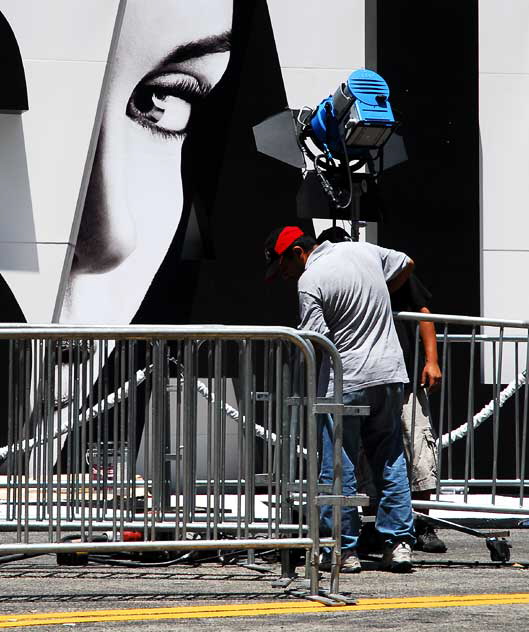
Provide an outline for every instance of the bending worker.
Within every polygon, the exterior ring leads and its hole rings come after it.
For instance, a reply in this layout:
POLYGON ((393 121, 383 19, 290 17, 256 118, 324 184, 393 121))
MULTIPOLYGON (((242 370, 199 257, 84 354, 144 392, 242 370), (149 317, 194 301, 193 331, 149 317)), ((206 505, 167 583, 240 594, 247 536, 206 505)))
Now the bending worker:
MULTIPOLYGON (((415 322, 396 320, 395 326, 410 382, 404 389, 402 420, 403 439, 408 468, 412 500, 428 500, 436 488, 437 474, 437 455, 436 442, 431 423, 428 393, 438 388, 442 376, 438 361, 435 325, 431 322, 422 321, 419 325, 419 332, 422 344, 417 351, 415 347, 415 322), (417 387, 413 389, 414 373, 414 361, 416 351, 419 357, 417 387), (414 391, 416 396, 414 405, 414 391)), ((415 274, 411 274, 407 281, 397 290, 389 294, 393 311, 430 313, 431 294, 424 286, 415 274)), ((446 553, 446 546, 431 525, 418 517, 415 521, 415 532, 417 539, 414 549, 432 553, 446 553)), ((361 447, 356 474, 359 489, 374 499, 374 504, 362 510, 365 515, 376 515, 376 491, 368 464, 361 447)), ((360 554, 379 551, 380 537, 370 522, 362 526, 359 546, 360 554)), ((346 231, 338 226, 323 231, 317 239, 317 244, 327 240, 336 243, 352 240, 346 231)), ((323 454, 321 482, 332 482, 332 445, 324 435, 324 449, 330 450, 329 455, 323 454)), ((349 461, 345 457, 343 468, 351 467, 349 461)), ((325 510, 331 515, 332 507, 325 510)), ((347 508, 344 513, 347 519, 347 508)))
MULTIPOLYGON (((414 266, 413 261, 403 253, 364 243, 332 243, 327 241, 318 246, 313 237, 305 234, 297 227, 290 226, 276 229, 265 242, 265 254, 268 263, 266 277, 270 279, 279 274, 286 279, 297 279, 301 322, 299 328, 319 332, 332 340, 340 353, 344 371, 343 396, 344 405, 370 406, 370 415, 357 424, 353 418, 343 417, 343 447, 351 462, 355 464, 360 433, 366 455, 370 464, 379 499, 375 528, 384 536, 383 568, 396 572, 409 572, 411 568, 411 548, 415 542, 410 491, 402 440, 401 417, 404 384, 408 382, 405 364, 394 326, 388 288, 397 289, 408 279, 414 266)), ((342 570, 357 573, 361 568, 357 552, 359 525, 358 511, 353 507, 351 522, 342 524, 342 570)), ((344 478, 344 493, 351 496, 357 492, 353 466, 349 471, 348 481, 344 478)), ((333 376, 331 372, 327 395, 333 394, 333 376)), ((321 565, 324 571, 329 561, 324 558, 321 565)))
MULTIPOLYGON (((417 351, 415 347, 415 322, 396 320, 395 325, 410 383, 405 386, 402 413, 402 432, 410 482, 412 500, 429 500, 437 485, 437 449, 431 421, 428 394, 437 388, 441 382, 441 371, 438 360, 435 327, 432 322, 420 321, 419 332, 422 344, 417 351), (418 354, 418 385, 413 389, 416 350, 418 354), (415 419, 413 413, 415 407, 415 419)), ((414 273, 397 291, 390 293, 392 311, 430 313, 429 307, 432 296, 414 273)), ((415 519, 416 550, 431 553, 446 553, 446 545, 439 537, 433 527, 419 517, 415 519)), ((373 499, 375 504, 363 509, 363 514, 376 515, 376 491, 369 468, 361 448, 356 472, 358 488, 373 499)), ((380 546, 380 536, 369 521, 361 528, 359 554, 379 551, 380 546)), ((343 228, 335 227, 323 231, 315 242, 319 244, 327 240, 336 243, 352 240, 343 228)), ((330 450, 329 456, 324 455, 322 469, 322 483, 332 479, 332 446, 327 442, 324 447, 330 450)), ((348 460, 344 460, 344 469, 350 466, 348 460)))

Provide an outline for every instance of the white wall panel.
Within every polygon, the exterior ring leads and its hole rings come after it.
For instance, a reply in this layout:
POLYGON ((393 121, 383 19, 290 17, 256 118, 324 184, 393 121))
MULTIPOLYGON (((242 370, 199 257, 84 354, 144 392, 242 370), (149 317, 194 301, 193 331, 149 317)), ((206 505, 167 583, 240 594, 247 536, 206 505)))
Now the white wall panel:
MULTIPOLYGON (((529 267, 529 179, 527 169, 529 149, 529 4, 526 0, 479 0, 480 130, 482 145, 482 314, 488 317, 529 320, 529 293, 525 291, 527 271, 529 267)), ((505 384, 514 377, 514 345, 507 345, 504 351, 504 367, 507 371, 502 380, 505 384)), ((492 354, 490 346, 484 356, 484 375, 487 382, 492 380, 492 354)), ((524 364, 526 358, 520 357, 520 366, 524 364)))
POLYGON ((58 290, 61 273, 68 247, 64 244, 40 244, 2 243, 0 247, 0 272, 11 289, 27 321, 42 324, 49 323, 52 317, 58 290))
POLYGON ((22 116, 18 114, 10 114, 0 113, 0 140, 1 146, 4 150, 0 152, 0 242, 11 241, 18 241, 35 242, 35 230, 26 152, 23 129, 22 116))
MULTIPOLYGON (((483 255, 483 273, 487 283, 484 299, 483 316, 504 319, 529 320, 529 292, 525 291, 527 274, 529 267, 529 248, 524 252, 516 252, 510 251, 495 252, 485 251, 483 255)), ((514 379, 515 371, 514 365, 515 350, 513 344, 506 344, 503 353, 503 383, 507 383, 514 379)), ((489 346, 489 352, 484 355, 484 363, 485 381, 491 383, 493 374, 493 366, 492 353, 489 346)), ((512 329, 506 329, 505 336, 520 334, 520 330, 512 329)), ((519 371, 525 366, 525 355, 519 355, 519 371)), ((485 333, 498 334, 498 329, 485 328, 485 333)))
POLYGON ((488 317, 497 317, 501 318, 529 320, 529 293, 526 289, 527 283, 527 272, 529 268, 529 241, 524 252, 508 251, 485 251, 483 255, 483 273, 489 284, 489 291, 485 293, 483 316, 488 317))
POLYGON ((105 67, 105 63, 75 62, 46 62, 33 61, 25 63, 30 110, 22 116, 34 214, 36 241, 68 242, 91 135, 105 67))
POLYGON ((480 53, 479 57, 480 73, 529 73, 529 2, 525 0, 479 0, 480 53))
POLYGON ((328 0, 324 3, 320 0, 268 0, 268 4, 281 66, 285 68, 299 67, 314 68, 347 68, 351 70, 364 65, 364 0, 328 0))
POLYGON ((296 109, 304 106, 315 107, 325 98, 334 93, 336 89, 347 77, 352 70, 348 68, 338 69, 294 68, 283 68, 282 73, 286 91, 289 107, 296 109))
POLYGON ((17 38, 23 59, 58 60, 81 60, 106 61, 115 21, 119 0, 0 0, 0 9, 10 24, 17 38))
POLYGON ((483 194, 482 214, 483 218, 483 249, 529 249, 529 181, 528 172, 529 148, 529 75, 495 74, 485 74, 480 77, 480 124, 483 158, 482 186, 483 194))

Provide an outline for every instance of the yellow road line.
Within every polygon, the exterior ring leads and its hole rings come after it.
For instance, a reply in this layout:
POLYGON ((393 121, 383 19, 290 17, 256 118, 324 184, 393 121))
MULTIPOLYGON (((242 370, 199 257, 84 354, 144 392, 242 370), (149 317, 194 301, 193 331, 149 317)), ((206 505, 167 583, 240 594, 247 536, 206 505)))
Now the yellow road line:
POLYGON ((441 608, 498 605, 529 604, 529 592, 515 594, 488 594, 457 596, 451 595, 373 599, 361 599, 356 606, 341 606, 327 607, 317 602, 303 601, 296 601, 242 604, 192 606, 165 608, 123 609, 48 613, 12 615, 0 615, 0 628, 47 625, 57 625, 69 623, 84 623, 122 621, 135 621, 206 618, 239 617, 288 614, 320 614, 340 612, 370 611, 396 609, 441 608))

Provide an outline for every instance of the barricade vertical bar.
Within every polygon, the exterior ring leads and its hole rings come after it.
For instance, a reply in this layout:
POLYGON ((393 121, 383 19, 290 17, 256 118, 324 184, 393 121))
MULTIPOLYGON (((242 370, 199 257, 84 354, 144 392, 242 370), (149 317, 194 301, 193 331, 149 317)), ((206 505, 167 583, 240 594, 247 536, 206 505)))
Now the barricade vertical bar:
POLYGON ((6 511, 8 520, 12 520, 13 513, 12 509, 13 491, 13 481, 12 477, 13 473, 14 450, 15 406, 14 400, 15 396, 16 375, 14 358, 17 341, 9 340, 8 345, 9 354, 8 359, 8 417, 7 415, 8 426, 7 441, 8 439, 6 462, 7 475, 6 480, 7 484, 6 493, 6 511))
MULTIPOLYGON (((471 411, 474 411, 475 405, 475 358, 477 345, 476 338, 476 328, 475 325, 472 329, 472 336, 471 340, 472 344, 473 362, 474 371, 472 373, 472 382, 470 391, 471 411)), ((468 427, 468 433, 470 437, 470 455, 471 463, 470 474, 471 478, 475 479, 475 442, 473 416, 471 412, 468 414, 471 416, 470 423, 470 427, 468 427)))
POLYGON ((81 342, 76 340, 74 346, 74 402, 72 423, 73 429, 73 478, 72 493, 74 497, 74 511, 77 515, 79 511, 79 499, 80 481, 79 477, 80 449, 80 430, 78 421, 78 417, 80 406, 81 391, 80 376, 80 369, 81 363, 80 350, 81 342))
MULTIPOLYGON (((106 345, 106 341, 100 340, 97 344, 98 374, 97 387, 98 401, 96 437, 96 463, 101 463, 101 448, 103 437, 103 419, 106 414, 107 402, 106 397, 104 400, 104 390, 105 376, 103 364, 103 357, 105 353, 106 345)), ((102 520, 104 511, 103 494, 101 476, 97 475, 96 478, 97 520, 102 520)), ((94 476, 94 470, 92 469, 91 475, 94 476)))
POLYGON ((244 368, 243 363, 243 347, 240 340, 237 345, 238 359, 238 377, 239 391, 238 395, 239 403, 239 415, 237 431, 237 501, 237 538, 242 538, 242 503, 244 460, 244 434, 243 421, 244 417, 243 400, 244 400, 242 392, 244 368))
MULTIPOLYGON (((68 399, 67 400, 67 423, 66 452, 66 520, 70 522, 73 518, 72 513, 73 504, 72 501, 72 478, 73 474, 72 465, 72 434, 73 398, 72 400, 73 390, 73 343, 71 339, 68 342, 68 363, 67 386, 68 399)), ((40 387, 37 391, 39 393, 40 387)))
MULTIPOLYGON (((343 415, 339 408, 333 416, 333 458, 334 462, 333 483, 333 496, 343 496, 343 415)), ((340 590, 341 544, 342 518, 342 508, 334 504, 333 509, 333 539, 335 543, 333 549, 331 573, 331 593, 338 594, 340 590)), ((334 381, 333 401, 338 404, 343 403, 343 377, 341 361, 336 351, 335 355, 328 354, 332 362, 334 381)), ((325 342, 326 351, 329 352, 328 340, 319 338, 320 343, 325 342)), ((358 423, 357 419, 349 419, 347 423, 358 423)), ((313 421, 316 421, 314 416, 313 421)))
POLYGON ((262 462, 266 463, 267 483, 267 502, 268 524, 268 537, 272 539, 272 522, 273 518, 272 495, 273 459, 273 445, 272 441, 273 423, 273 403, 272 396, 274 384, 273 381, 273 369, 275 360, 274 355, 274 349, 272 343, 267 343, 267 357, 265 391, 270 395, 266 402, 265 413, 266 422, 264 443, 266 447, 265 455, 267 459, 262 462))
MULTIPOLYGON (((24 341, 22 340, 18 346, 17 353, 18 375, 19 381, 17 385, 17 422, 16 441, 19 446, 23 436, 23 425, 24 421, 23 410, 23 382, 25 373, 24 370, 24 341)), ((22 497, 22 491, 24 483, 23 458, 22 452, 19 449, 17 457, 17 490, 16 499, 17 505, 20 505, 22 497)), ((22 517, 17 510, 17 541, 21 541, 22 537, 22 517)), ((26 520, 28 519, 26 514, 26 520)))
MULTIPOLYGON (((37 445, 41 445, 43 440, 43 436, 45 420, 46 398, 45 379, 45 365, 44 344, 44 340, 39 340, 39 399, 37 411, 37 416, 35 420, 36 430, 35 430, 37 445)), ((37 486, 36 489, 36 514, 38 520, 42 520, 41 507, 42 509, 42 495, 43 491, 40 484, 40 474, 42 466, 42 459, 43 449, 37 451, 36 457, 33 461, 33 477, 37 486)))
POLYGON ((523 507, 525 478, 525 462, 527 450, 527 421, 529 417, 529 328, 527 334, 526 346, 525 373, 526 377, 525 381, 524 396, 523 418, 522 425, 522 453, 520 461, 520 507, 523 507))
MULTIPOLYGON (((520 413, 519 390, 517 388, 514 395, 515 407, 515 474, 516 478, 520 479, 520 413)), ((515 345, 515 355, 514 359, 515 363, 515 379, 518 380, 519 374, 519 344, 516 340, 515 345)))
POLYGON ((118 539, 118 526, 116 518, 117 514, 117 498, 118 494, 117 485, 118 463, 119 435, 119 409, 118 402, 120 378, 120 371, 121 365, 120 361, 121 349, 121 341, 116 340, 114 345, 113 354, 113 389, 114 405, 112 411, 112 445, 113 449, 110 457, 108 446, 105 444, 106 455, 113 474, 111 484, 112 501, 111 506, 113 520, 112 535, 113 540, 118 539))
POLYGON ((190 465, 191 469, 190 476, 190 484, 188 492, 190 499, 190 520, 195 521, 196 507, 197 453, 197 397, 196 386, 197 380, 195 376, 198 376, 199 358, 200 341, 196 340, 193 344, 192 363, 192 371, 193 381, 191 393, 192 393, 189 426, 190 465))
POLYGON ((220 387, 221 409, 221 471, 222 475, 221 480, 221 518, 223 522, 225 521, 226 503, 226 386, 225 369, 226 355, 224 352, 224 345, 221 340, 221 380, 220 387))
POLYGON ((158 516, 158 520, 164 521, 166 508, 167 495, 165 482, 166 478, 165 474, 167 462, 166 453, 166 448, 165 408, 163 399, 164 383, 163 375, 164 355, 163 342, 159 339, 154 340, 155 358, 155 371, 154 375, 155 381, 155 390, 153 396, 153 400, 154 412, 158 434, 156 443, 157 447, 157 457, 156 462, 157 472, 159 508, 158 516))
MULTIPOLYGON (((37 453, 36 458, 31 459, 33 468, 32 476, 34 484, 36 487, 36 501, 35 512, 37 520, 43 520, 44 491, 41 484, 41 471, 44 466, 43 462, 44 448, 43 444, 44 440, 44 432, 46 408, 47 404, 46 399, 46 378, 45 374, 46 366, 46 357, 44 351, 44 341, 40 340, 39 351, 39 368, 40 374, 39 393, 40 397, 38 415, 35 421, 35 435, 37 443, 41 448, 37 453)), ((18 414, 17 421, 17 428, 16 433, 19 441, 21 437, 20 433, 21 427, 20 414, 18 414)), ((19 371, 22 369, 19 365, 19 371)), ((21 376, 19 372, 19 380, 21 376)))
MULTIPOLYGON (((12 502, 11 519, 19 521, 21 517, 17 511, 17 503, 19 502, 18 475, 18 462, 20 458, 19 452, 16 450, 16 446, 20 440, 19 433, 19 395, 20 353, 19 349, 21 341, 17 340, 14 345, 13 370, 14 383, 13 396, 13 449, 12 474, 12 479, 10 483, 13 492, 12 497, 12 502)), ((17 542, 20 542, 20 531, 17 523, 17 542)))
MULTIPOLYGON (((81 357, 81 409, 80 428, 81 440, 80 461, 79 465, 81 470, 79 493, 81 502, 81 521, 82 525, 81 534, 82 540, 86 539, 85 529, 86 517, 86 465, 87 443, 87 429, 86 398, 91 389, 91 384, 88 383, 87 358, 87 341, 79 341, 81 357)), ((79 415, 76 413, 76 424, 79 424, 79 415)))
POLYGON ((186 537, 186 524, 190 519, 191 513, 190 502, 191 496, 190 491, 191 483, 190 478, 192 465, 190 451, 192 450, 190 436, 190 431, 189 427, 192 414, 192 398, 194 397, 193 390, 194 385, 192 378, 193 374, 192 369, 192 341, 186 340, 184 344, 184 359, 183 363, 184 375, 184 404, 183 427, 183 466, 182 470, 183 482, 183 537, 186 537))
MULTIPOLYGON (((448 346, 447 369, 448 374, 447 377, 447 433, 450 438, 453 425, 453 393, 452 384, 453 380, 452 361, 452 354, 453 348, 451 342, 447 340, 448 346)), ((448 466, 448 478, 453 479, 453 447, 451 441, 448 448, 447 464, 448 466)))
MULTIPOLYGON (((53 346, 52 342, 49 338, 46 342, 46 375, 47 379, 45 417, 43 442, 45 456, 42 468, 43 489, 45 490, 43 508, 43 512, 47 519, 51 518, 53 499, 52 492, 53 454, 52 450, 53 446, 54 408, 54 381, 53 346)), ((48 522, 48 534, 50 538, 53 533, 52 522, 48 522)))
POLYGON ((413 462, 415 450, 415 440, 416 418, 417 396, 419 361, 420 330, 420 323, 417 321, 415 329, 414 364, 414 368, 412 390, 412 414, 411 427, 410 450, 410 458, 413 462))
MULTIPOLYGON (((290 428, 288 433, 289 457, 289 482, 293 483, 297 472, 296 463, 297 458, 296 447, 298 445, 299 425, 299 419, 301 407, 301 403, 290 407, 290 428)), ((300 349, 292 349, 291 356, 293 360, 292 367, 292 394, 294 398, 300 398, 300 363, 299 361, 301 353, 300 349)))
POLYGON ((270 389, 270 345, 269 341, 264 341, 262 349, 262 355, 263 359, 262 366, 262 389, 265 394, 266 399, 262 403, 262 415, 264 434, 263 440, 260 445, 260 461, 264 473, 268 473, 268 440, 267 440, 269 433, 269 409, 270 403, 269 399, 270 389))
POLYGON ((127 380, 127 360, 126 355, 127 347, 125 341, 120 341, 120 387, 121 395, 120 402, 115 402, 115 407, 119 406, 120 420, 120 440, 117 447, 119 459, 117 468, 115 474, 119 488, 120 539, 123 539, 125 504, 125 498, 129 499, 130 495, 125 493, 126 486, 128 485, 125 475, 126 471, 128 476, 127 465, 129 450, 129 445, 132 446, 132 434, 127 435, 126 412, 126 403, 125 392, 127 380))
MULTIPOLYGON (((10 520, 18 520, 17 504, 18 500, 18 479, 17 475, 19 454, 16 449, 19 438, 18 434, 19 424, 18 397, 20 363, 19 358, 19 349, 20 341, 16 340, 13 346, 13 429, 12 437, 13 441, 13 454, 11 464, 9 486, 12 492, 11 501, 12 501, 10 515, 10 520)), ((17 527, 17 541, 21 541, 19 539, 18 524, 17 527)))
MULTIPOLYGON (((447 357, 448 347, 448 326, 446 323, 444 327, 443 338, 442 372, 441 389, 441 398, 439 422, 439 436, 442 437, 444 432, 444 416, 445 406, 446 384, 447 357)), ((440 481, 442 474, 443 457, 442 454, 442 444, 441 440, 438 444, 438 470, 439 474, 437 479, 436 494, 436 500, 439 500, 440 494, 440 481)))
POLYGON ((502 379, 503 346, 504 328, 500 327, 500 333, 497 374, 496 385, 496 390, 494 394, 493 436, 493 469, 492 500, 492 504, 495 504, 496 498, 498 463, 499 422, 500 406, 500 396, 502 379))
POLYGON ((24 501, 24 541, 29 542, 29 526, 30 518, 29 514, 30 496, 30 473, 29 466, 31 449, 29 449, 30 433, 31 409, 32 364, 31 360, 32 348, 31 340, 23 341, 25 349, 25 359, 24 363, 25 373, 25 412, 24 417, 25 421, 23 429, 23 436, 21 435, 20 440, 23 441, 25 446, 23 450, 24 458, 24 472, 25 478, 24 501))
MULTIPOLYGON (((23 348, 24 342, 21 340, 17 346, 16 355, 17 370, 16 393, 16 429, 14 434, 16 445, 19 445, 23 437, 23 398, 24 362, 23 348)), ((17 451, 15 461, 15 477, 14 510, 14 515, 18 522, 17 529, 17 541, 22 541, 22 517, 18 509, 22 500, 24 483, 23 476, 23 456, 17 451)))
MULTIPOLYGON (((128 443, 128 472, 129 474, 127 483, 128 489, 128 505, 127 514, 128 520, 133 520, 137 511, 136 478, 137 446, 139 439, 139 431, 136 406, 137 406, 137 384, 136 369, 137 365, 136 342, 132 340, 128 342, 128 368, 129 388, 127 412, 128 421, 127 422, 129 442, 128 443)), ((145 367, 145 371, 148 372, 148 367, 145 367)))
POLYGON ((154 512, 150 511, 149 490, 149 486, 152 480, 151 467, 151 441, 152 423, 150 402, 151 398, 152 371, 150 370, 151 364, 151 346, 147 340, 145 343, 145 365, 148 369, 146 374, 145 387, 144 418, 144 494, 144 539, 149 540, 149 527, 151 528, 151 537, 155 536, 154 522, 149 526, 149 515, 152 521, 154 521, 154 512))
POLYGON ((214 415, 212 394, 213 390, 214 358, 212 342, 210 339, 207 344, 207 364, 208 368, 207 379, 207 386, 208 390, 207 403, 206 432, 206 531, 206 538, 212 538, 212 507, 212 477, 211 468, 214 457, 214 445, 212 432, 213 430, 213 415, 214 415))
POLYGON ((60 542, 61 536, 62 502, 62 436, 63 414, 63 341, 61 339, 57 341, 57 358, 56 362, 57 380, 57 436, 55 441, 56 459, 56 504, 55 517, 56 521, 55 528, 55 539, 60 542))
MULTIPOLYGON (((278 419, 278 435, 280 443, 279 448, 280 454, 278 459, 279 463, 277 478, 277 486, 279 489, 280 504, 279 502, 277 509, 280 514, 279 519, 280 523, 291 523, 291 516, 292 512, 289 497, 288 485, 291 477, 289 469, 290 464, 288 439, 289 435, 289 415, 290 411, 287 399, 291 393, 291 388, 289 359, 291 350, 287 348, 282 356, 281 381, 282 379, 282 400, 283 404, 280 417, 278 419)), ((290 575, 290 555, 288 550, 281 550, 281 568, 282 576, 286 577, 290 575)))
MULTIPOLYGON (((249 525, 253 520, 254 489, 253 491, 255 466, 254 462, 255 428, 252 412, 252 363, 251 359, 252 349, 252 342, 245 339, 243 348, 244 360, 244 400, 245 452, 245 477, 244 484, 245 496, 244 521, 245 527, 244 532, 245 538, 250 536, 249 525)), ((248 563, 254 563, 254 550, 248 549, 248 563)))
MULTIPOLYGON (((33 347, 33 362, 35 371, 33 392, 34 394, 32 425, 34 426, 35 439, 38 443, 40 436, 41 425, 43 385, 42 364, 42 340, 35 340, 33 347)), ((26 458, 28 483, 27 487, 25 515, 28 516, 30 503, 30 479, 37 480, 37 465, 40 459, 40 448, 35 455, 28 449, 26 458)), ((29 441, 31 429, 28 426, 25 435, 29 441)), ((37 487, 36 492, 37 504, 39 503, 40 497, 40 492, 37 487)), ((35 513, 38 520, 39 516, 39 509, 35 513)))
POLYGON ((152 452, 153 456, 152 463, 152 511, 156 521, 161 520, 162 510, 162 499, 163 495, 161 465, 161 455, 163 447, 162 425, 160 416, 159 387, 160 375, 160 348, 158 340, 152 340, 153 366, 152 391, 151 395, 152 399, 152 452))
POLYGON ((160 388, 161 407, 163 418, 163 426, 165 451, 163 465, 163 469, 164 479, 163 483, 164 487, 164 520, 165 518, 165 513, 172 511, 171 496, 171 463, 169 455, 171 454, 171 435, 170 412, 170 406, 168 389, 169 387, 169 355, 170 351, 169 346, 164 339, 160 339, 161 353, 161 365, 160 388))
POLYGON ((283 389, 283 344, 280 340, 275 343, 275 374, 276 378, 275 389, 275 425, 276 441, 274 449, 274 467, 273 472, 275 475, 274 488, 275 500, 275 513, 276 517, 275 524, 275 537, 279 537, 279 525, 282 514, 282 510, 280 502, 281 484, 281 446, 282 430, 283 408, 283 399, 285 395, 283 389))
MULTIPOLYGON (((83 460, 83 464, 85 468, 87 481, 84 486, 85 490, 88 489, 88 541, 92 540, 93 534, 93 490, 94 486, 93 467, 94 431, 94 390, 95 386, 94 377, 94 358, 96 353, 93 340, 87 341, 88 371, 87 393, 88 403, 88 412, 86 416, 87 430, 88 437, 87 442, 86 456, 83 460)), ((101 406, 100 399, 97 407, 101 406)), ((58 367, 62 366, 58 360, 58 367)), ((60 345, 58 348, 60 353, 60 345)))
POLYGON ((469 389, 467 407, 467 427, 468 431, 466 436, 465 449, 465 466, 464 475, 465 479, 464 492, 464 501, 467 502, 469 486, 468 483, 470 471, 470 465, 471 449, 473 445, 473 421, 474 399, 475 359, 475 350, 476 346, 475 342, 476 328, 472 327, 472 335, 470 353, 469 380, 469 389))
MULTIPOLYGON (((495 339, 492 343, 493 351, 493 371, 492 369, 493 377, 492 393, 493 411, 493 430, 492 453, 492 458, 494 461, 494 419, 496 418, 497 396, 497 382, 498 374, 497 351, 497 347, 495 339)), ((494 496, 491 497, 494 498, 494 496)))
POLYGON ((177 368, 176 389, 176 408, 175 431, 176 468, 175 477, 176 519, 176 527, 175 538, 180 540, 180 521, 181 509, 180 500, 182 481, 180 473, 181 467, 181 453, 180 449, 182 432, 182 370, 181 372, 182 349, 181 342, 177 341, 177 347, 176 364, 177 368))
MULTIPOLYGON (((46 371, 47 365, 46 346, 46 342, 42 339, 39 351, 40 355, 40 363, 41 379, 40 383, 41 399, 38 418, 36 420, 36 432, 37 444, 42 448, 37 452, 36 464, 36 468, 34 472, 34 484, 36 485, 37 501, 35 505, 37 520, 45 520, 44 510, 45 504, 45 491, 42 482, 42 472, 45 467, 46 449, 45 435, 46 423, 47 399, 47 378, 46 371)), ((21 422, 20 409, 19 412, 17 434, 20 439, 21 422)), ((19 379, 23 379, 21 375, 19 379)))
MULTIPOLYGON (((297 472, 298 480, 298 492, 300 505, 300 509, 298 513, 298 535, 302 538, 303 514, 302 508, 305 492, 303 483, 305 479, 305 473, 303 453, 304 446, 306 445, 305 434, 305 425, 308 420, 308 411, 305 415, 306 406, 300 405, 298 408, 297 422, 298 420, 298 441, 292 441, 291 455, 297 456, 297 461, 295 464, 294 474, 297 472)), ((296 357, 299 365, 298 376, 298 391, 300 396, 305 392, 304 383, 304 369, 303 356, 301 350, 297 350, 296 357)), ((309 567, 307 564, 307 571, 309 567)))
POLYGON ((213 464, 214 474, 214 497, 213 501, 214 539, 218 539, 218 524, 220 520, 221 459, 221 455, 222 443, 220 438, 221 428, 222 403, 220 393, 220 387, 222 364, 222 349, 220 340, 215 340, 214 353, 214 398, 215 402, 214 413, 214 459, 213 464))
MULTIPOLYGON (((305 363, 307 387, 306 391, 307 405, 308 434, 307 439, 308 452, 307 456, 308 506, 308 518, 309 534, 313 541, 311 552, 311 572, 310 581, 312 594, 318 594, 319 580, 319 509, 316 503, 318 473, 317 450, 317 431, 314 407, 316 400, 316 364, 314 348, 309 341, 305 341, 306 345, 305 363)), ((339 378, 335 385, 335 396, 339 387, 338 399, 341 403, 343 390, 341 368, 336 367, 339 378)), ((340 413, 337 414, 337 423, 341 431, 342 418, 340 413)), ((341 465, 341 444, 338 454, 338 464, 341 465)), ((339 537, 334 550, 340 549, 340 539, 339 537)), ((338 508, 337 512, 341 514, 341 508, 338 508)), ((337 587, 337 578, 333 587, 337 587)))

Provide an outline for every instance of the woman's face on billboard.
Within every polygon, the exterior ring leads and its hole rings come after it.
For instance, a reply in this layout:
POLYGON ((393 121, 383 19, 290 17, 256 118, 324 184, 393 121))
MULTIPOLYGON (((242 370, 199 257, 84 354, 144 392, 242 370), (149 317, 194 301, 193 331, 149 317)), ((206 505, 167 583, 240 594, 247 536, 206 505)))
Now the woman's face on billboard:
POLYGON ((232 0, 128 0, 123 22, 104 100, 103 118, 61 318, 61 322, 98 323, 128 323, 135 314, 173 239, 182 214, 181 150, 194 102, 203 99, 224 74, 229 58, 227 34, 231 28, 232 0))

